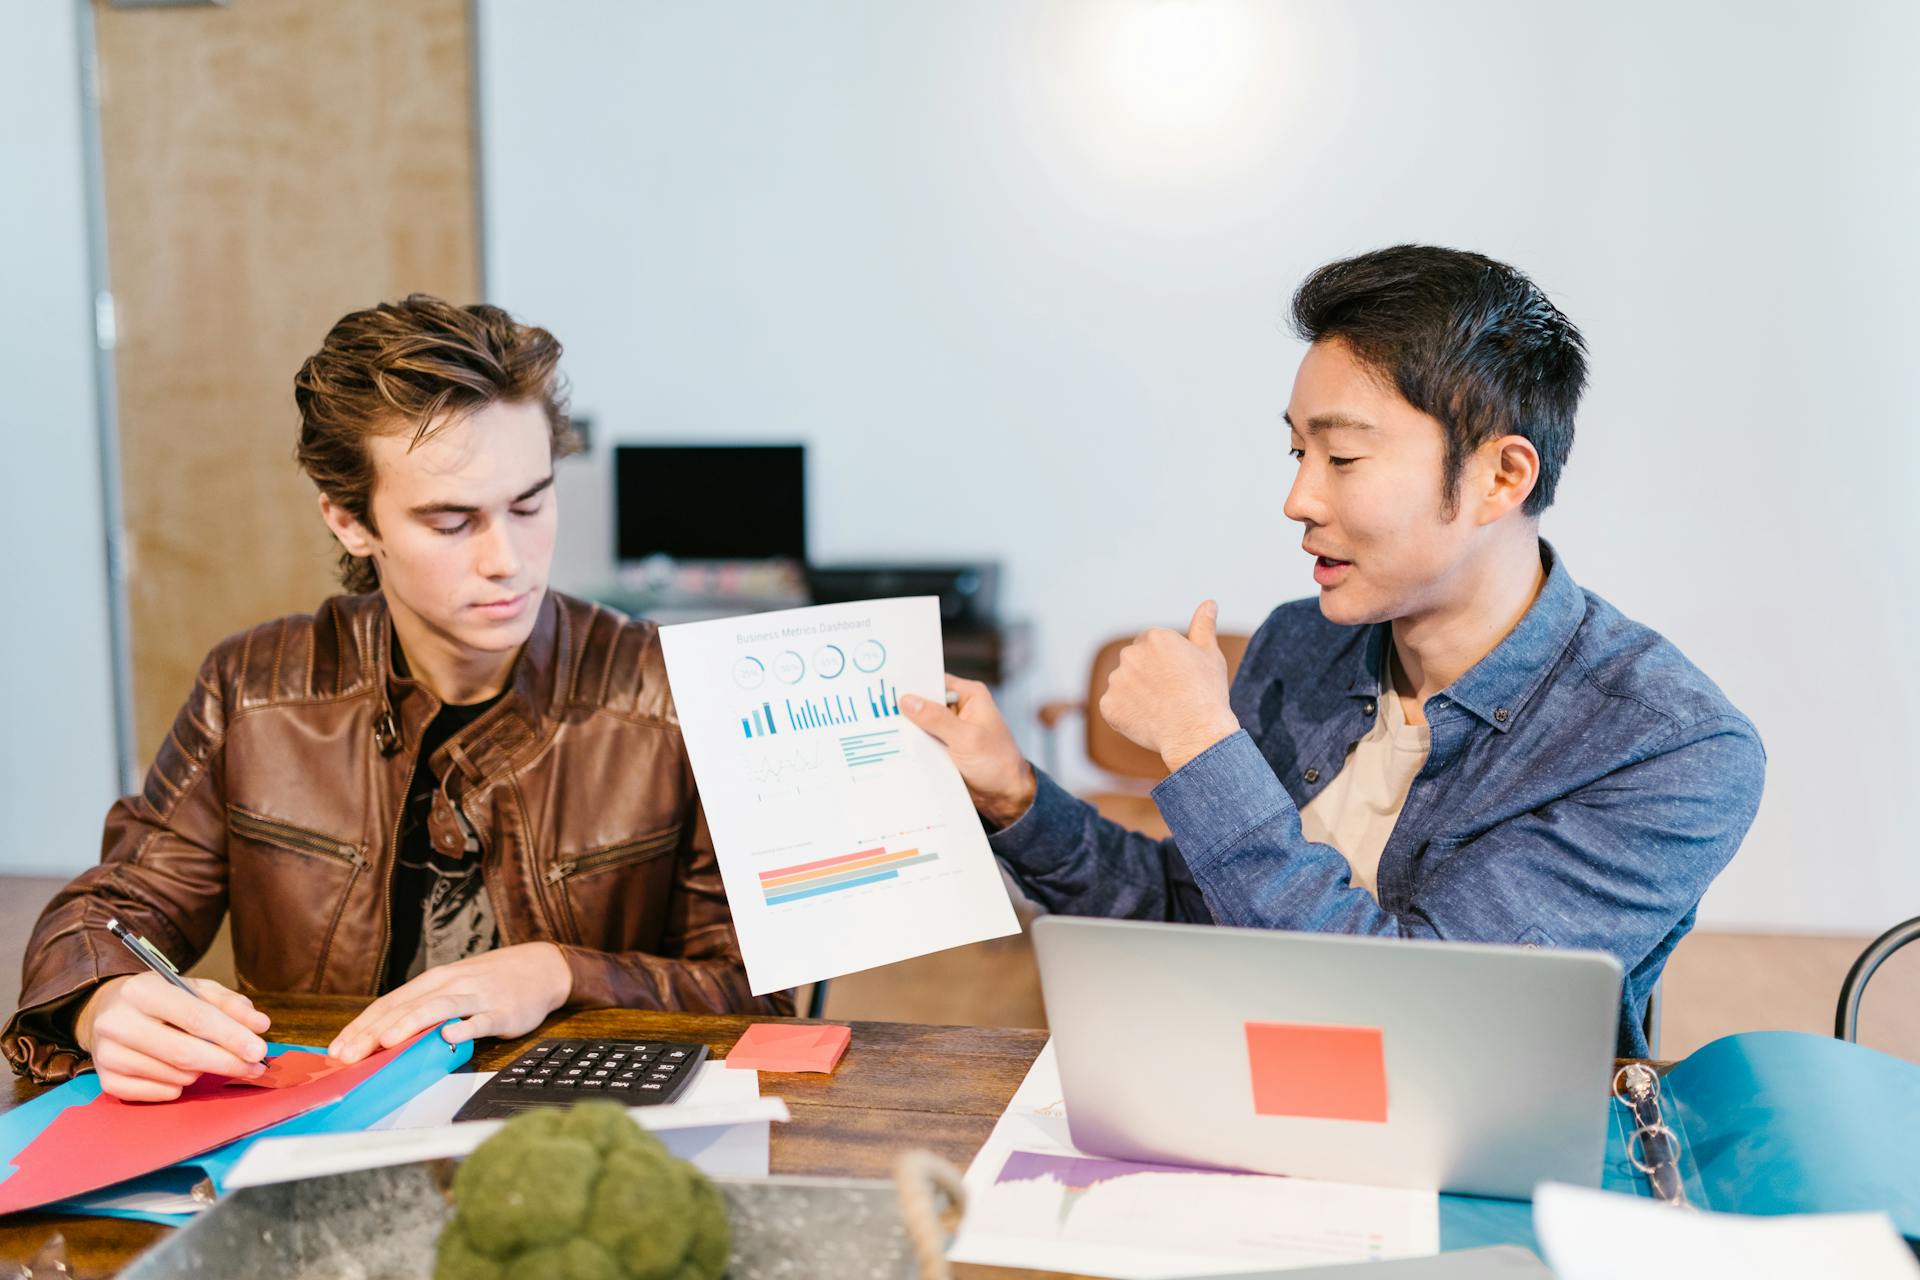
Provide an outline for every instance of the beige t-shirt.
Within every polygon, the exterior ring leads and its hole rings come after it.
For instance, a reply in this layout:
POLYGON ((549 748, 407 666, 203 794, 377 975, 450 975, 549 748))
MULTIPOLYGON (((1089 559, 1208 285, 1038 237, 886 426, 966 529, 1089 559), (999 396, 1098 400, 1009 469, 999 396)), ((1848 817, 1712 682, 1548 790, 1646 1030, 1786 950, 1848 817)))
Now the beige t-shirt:
POLYGON ((1389 672, 1383 683, 1376 722, 1354 748, 1338 775, 1301 813, 1303 833, 1309 841, 1332 845, 1346 857, 1352 869, 1351 883, 1377 896, 1377 873, 1380 856, 1394 828, 1413 781, 1428 757, 1431 737, 1428 725, 1409 725, 1389 672))

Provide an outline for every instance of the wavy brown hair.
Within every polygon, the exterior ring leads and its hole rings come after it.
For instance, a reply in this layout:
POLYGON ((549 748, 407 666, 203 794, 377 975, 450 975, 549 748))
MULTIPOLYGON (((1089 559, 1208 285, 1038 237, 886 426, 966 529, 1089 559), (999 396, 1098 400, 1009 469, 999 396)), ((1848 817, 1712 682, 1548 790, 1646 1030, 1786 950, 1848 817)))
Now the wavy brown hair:
MULTIPOLYGON (((460 306, 426 294, 414 294, 401 301, 350 313, 337 322, 294 379, 294 393, 301 420, 295 458, 324 494, 377 535, 370 504, 376 475, 366 442, 371 436, 411 434, 409 449, 494 403, 539 403, 546 413, 554 459, 576 452, 582 444, 568 417, 566 385, 558 370, 563 347, 548 330, 517 322, 502 309, 484 304, 460 306)), ((378 588, 373 561, 341 551, 340 578, 347 591, 361 594, 378 588)))

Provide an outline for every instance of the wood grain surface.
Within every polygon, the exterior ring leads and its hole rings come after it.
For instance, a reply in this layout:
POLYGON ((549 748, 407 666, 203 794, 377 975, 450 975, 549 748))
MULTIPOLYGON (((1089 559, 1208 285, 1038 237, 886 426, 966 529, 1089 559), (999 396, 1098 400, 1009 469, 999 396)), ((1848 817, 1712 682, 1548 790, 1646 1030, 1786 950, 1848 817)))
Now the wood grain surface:
MULTIPOLYGON (((855 1021, 850 1047, 832 1075, 761 1073, 762 1093, 787 1099, 793 1120, 773 1127, 769 1161, 775 1174, 887 1177, 898 1154, 916 1148, 931 1150, 964 1170, 1047 1040, 1045 1031, 855 1021)), ((0 1219, 0 1261, 28 1261, 56 1231, 64 1237, 72 1275, 81 1280, 110 1277, 168 1232, 160 1226, 109 1219, 26 1214, 0 1219)), ((521 1040, 480 1042, 473 1059, 478 1070, 497 1069, 540 1036, 667 1038, 703 1042, 720 1058, 757 1018, 618 1010, 566 1012, 521 1040)), ((368 1002, 356 997, 283 996, 256 1000, 274 1021, 270 1036, 281 1043, 323 1046, 368 1002)), ((18 1077, 0 1103, 0 1111, 21 1104, 42 1090, 18 1077)), ((1030 1279, 1041 1274, 962 1266, 955 1275, 970 1280, 1019 1275, 1030 1279)))

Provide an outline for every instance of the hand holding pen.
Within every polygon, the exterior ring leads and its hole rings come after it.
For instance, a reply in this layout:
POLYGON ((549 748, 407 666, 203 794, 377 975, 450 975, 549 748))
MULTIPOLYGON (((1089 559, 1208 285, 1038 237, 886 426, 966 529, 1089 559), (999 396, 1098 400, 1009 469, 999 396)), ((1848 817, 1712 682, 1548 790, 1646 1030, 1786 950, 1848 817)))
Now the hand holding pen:
POLYGON ((248 1079, 264 1071, 265 1042, 260 1038, 271 1022, 244 996, 208 979, 185 979, 157 949, 113 919, 107 927, 151 972, 110 979, 88 999, 75 1023, 76 1040, 91 1054, 105 1093, 130 1101, 165 1101, 176 1097, 202 1074, 210 1073, 248 1079))

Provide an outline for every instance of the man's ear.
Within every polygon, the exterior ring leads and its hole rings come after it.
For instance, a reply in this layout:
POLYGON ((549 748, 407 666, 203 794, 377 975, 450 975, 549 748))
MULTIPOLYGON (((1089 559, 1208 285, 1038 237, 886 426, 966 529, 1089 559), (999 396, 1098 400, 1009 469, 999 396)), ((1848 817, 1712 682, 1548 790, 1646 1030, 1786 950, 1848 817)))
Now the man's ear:
POLYGON ((1540 460, 1536 447, 1523 436, 1509 435, 1494 440, 1481 447, 1486 461, 1478 524, 1489 525, 1513 511, 1522 508, 1539 480, 1540 460))
POLYGON ((371 557, 375 550, 376 540, 359 520, 323 492, 318 499, 320 512, 329 529, 347 552, 355 557, 371 557))

